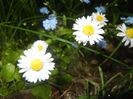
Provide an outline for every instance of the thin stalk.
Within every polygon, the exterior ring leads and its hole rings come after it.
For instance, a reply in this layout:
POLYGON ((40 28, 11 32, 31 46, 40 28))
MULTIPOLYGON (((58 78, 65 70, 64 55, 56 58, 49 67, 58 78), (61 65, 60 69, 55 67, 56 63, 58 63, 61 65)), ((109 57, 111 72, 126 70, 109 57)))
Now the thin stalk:
MULTIPOLYGON (((128 68, 129 69, 133 69, 130 67, 126 64, 112 57, 110 57, 104 54, 102 54, 99 52, 95 50, 91 49, 87 47, 81 46, 81 48, 83 48, 98 55, 100 55, 115 62, 120 64, 128 68)), ((102 63, 98 66, 100 66, 104 63, 102 63)))
POLYGON ((108 57, 98 66, 101 66, 111 58, 116 52, 119 48, 121 46, 122 42, 121 41, 118 45, 108 57))
MULTIPOLYGON (((0 23, 0 26, 9 27, 7 28, 12 28, 24 31, 36 34, 44 36, 50 38, 54 40, 59 40, 57 41, 63 42, 69 44, 73 46, 73 42, 71 42, 67 40, 61 38, 55 37, 57 36, 52 36, 47 34, 38 32, 39 31, 35 31, 28 29, 26 29, 21 27, 9 25, 0 23)), ((78 45, 80 46, 77 47, 82 48, 83 48, 98 55, 100 55, 108 59, 105 60, 107 61, 109 59, 124 66, 130 69, 131 69, 128 65, 118 60, 111 57, 111 56, 115 53, 119 47, 119 45, 116 49, 116 51, 114 49, 114 52, 111 52, 113 53, 109 56, 108 56, 104 54, 102 54, 99 52, 90 48, 78 45)), ((103 63, 100 65, 101 66, 103 63)))
POLYGON ((104 81, 104 77, 103 72, 101 67, 99 66, 98 68, 100 76, 101 84, 102 95, 104 96, 105 94, 104 85, 105 87, 104 81))
POLYGON ((122 73, 120 73, 120 72, 116 74, 107 81, 104 85, 105 88, 113 79, 114 79, 119 76, 123 77, 121 76, 123 76, 122 73))

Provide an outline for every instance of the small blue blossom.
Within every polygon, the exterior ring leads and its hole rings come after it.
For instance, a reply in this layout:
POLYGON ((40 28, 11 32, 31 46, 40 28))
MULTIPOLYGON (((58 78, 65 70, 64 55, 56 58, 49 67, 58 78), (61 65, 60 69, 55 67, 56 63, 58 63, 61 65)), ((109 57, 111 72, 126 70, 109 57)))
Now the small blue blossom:
POLYGON ((47 7, 43 7, 41 8, 40 9, 40 13, 44 14, 48 14, 49 13, 49 9, 48 11, 47 7))
POLYGON ((96 9, 95 10, 100 13, 106 13, 106 8, 103 6, 98 6, 94 8, 96 9))
POLYGON ((56 28, 57 22, 56 16, 54 14, 50 14, 52 15, 49 15, 48 19, 45 19, 43 22, 43 26, 45 29, 46 30, 51 30, 49 29, 54 30, 56 28))
POLYGON ((86 4, 90 3, 90 0, 79 0, 82 2, 86 3, 86 4))
POLYGON ((126 19, 126 17, 120 17, 121 20, 125 21, 126 19))
POLYGON ((107 46, 107 42, 105 40, 101 40, 98 44, 98 46, 102 48, 106 48, 107 46))
POLYGON ((126 18, 125 23, 125 24, 132 25, 133 25, 133 17, 130 16, 126 18))

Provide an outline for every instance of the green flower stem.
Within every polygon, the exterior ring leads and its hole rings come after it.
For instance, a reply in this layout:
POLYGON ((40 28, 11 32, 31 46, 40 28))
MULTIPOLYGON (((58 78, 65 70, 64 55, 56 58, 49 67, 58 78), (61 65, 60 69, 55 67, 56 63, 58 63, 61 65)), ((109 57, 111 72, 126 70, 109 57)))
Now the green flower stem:
POLYGON ((98 66, 101 66, 111 58, 116 52, 122 44, 122 40, 118 45, 108 57, 98 66))
POLYGON ((112 80, 119 76, 123 77, 122 73, 118 72, 120 73, 117 73, 113 76, 107 81, 106 82, 104 85, 105 88, 108 84, 110 84, 111 81, 114 81, 112 80))
MULTIPOLYGON (((68 44, 73 45, 73 42, 71 42, 67 40, 61 38, 55 37, 57 36, 52 36, 45 33, 46 34, 36 31, 35 31, 28 29, 16 26, 4 24, 2 23, 0 23, 0 26, 2 26, 6 27, 20 30, 24 31, 29 32, 40 35, 50 38, 54 40, 59 40, 57 41, 63 42, 68 44)), ((118 60, 111 57, 117 50, 119 47, 119 45, 116 49, 116 51, 114 50, 112 54, 111 53, 110 57, 104 54, 102 54, 99 52, 90 48, 79 45, 78 47, 81 48, 85 49, 98 55, 100 55, 115 62, 120 64, 128 68, 130 68, 128 65, 118 60)))
POLYGON ((102 95, 104 96, 105 94, 104 85, 105 87, 104 82, 104 75, 101 67, 99 66, 98 68, 100 76, 101 84, 102 95))
MULTIPOLYGON (((104 86, 105 88, 104 77, 103 72, 101 67, 104 63, 108 61, 108 59, 110 59, 116 52, 119 48, 121 46, 122 42, 121 41, 118 45, 110 55, 98 66, 99 74, 100 74, 101 84, 102 95, 104 96, 105 94, 104 86)), ((114 76, 113 78, 109 80, 109 82, 114 78, 117 76, 114 76)), ((107 82, 106 85, 108 84, 107 82)))
MULTIPOLYGON (((87 47, 81 46, 81 48, 83 48, 98 55, 100 55, 115 62, 120 64, 128 68, 129 69, 133 69, 130 67, 126 64, 110 56, 110 57, 104 54, 102 54, 99 52, 95 50, 91 49, 87 47)), ((102 65, 101 63, 100 67, 102 65)))

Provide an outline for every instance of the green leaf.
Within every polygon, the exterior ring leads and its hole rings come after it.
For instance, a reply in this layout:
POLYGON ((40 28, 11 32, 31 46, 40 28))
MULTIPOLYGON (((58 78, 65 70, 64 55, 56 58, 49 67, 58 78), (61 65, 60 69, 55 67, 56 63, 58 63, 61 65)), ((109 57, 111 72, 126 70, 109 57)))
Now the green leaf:
POLYGON ((71 36, 69 35, 72 31, 72 30, 67 28, 61 27, 58 29, 58 35, 60 36, 65 35, 65 36, 67 35, 71 36))
POLYGON ((52 75, 57 75, 59 71, 58 70, 56 67, 52 72, 51 70, 52 75))
POLYGON ((21 51, 17 50, 18 51, 14 51, 14 50, 10 48, 6 50, 5 51, 3 54, 3 58, 2 59, 3 63, 8 63, 6 62, 10 63, 9 62, 13 64, 16 64, 16 62, 20 56, 21 51))
POLYGON ((64 74, 60 74, 57 78, 57 79, 56 83, 60 85, 62 85, 67 84, 71 82, 73 78, 72 77, 70 74, 62 73, 64 74))
POLYGON ((31 91, 33 95, 43 99, 50 99, 51 94, 52 92, 51 91, 51 87, 47 85, 39 85, 37 86, 32 88, 31 91))
MULTIPOLYGON (((8 89, 4 86, 3 86, 1 87, 0 88, 0 96, 7 96, 9 93, 8 89)), ((1 98, 0 97, 0 99, 1 99, 1 98)))
POLYGON ((78 99, 89 99, 89 97, 84 95, 81 96, 80 95, 78 99))
POLYGON ((67 19, 65 15, 63 15, 63 25, 66 26, 67 24, 67 19))
POLYGON ((9 63, 5 65, 4 65, 2 69, 2 74, 5 80, 8 82, 12 81, 14 79, 15 67, 13 64, 9 63))
POLYGON ((68 82, 72 81, 72 76, 69 74, 65 74, 63 77, 63 79, 66 81, 64 82, 70 83, 68 82))
POLYGON ((18 71, 17 68, 14 75, 14 79, 17 81, 21 81, 22 79, 21 75, 18 71))
POLYGON ((79 99, 97 99, 96 96, 92 96, 82 95, 77 98, 79 99))

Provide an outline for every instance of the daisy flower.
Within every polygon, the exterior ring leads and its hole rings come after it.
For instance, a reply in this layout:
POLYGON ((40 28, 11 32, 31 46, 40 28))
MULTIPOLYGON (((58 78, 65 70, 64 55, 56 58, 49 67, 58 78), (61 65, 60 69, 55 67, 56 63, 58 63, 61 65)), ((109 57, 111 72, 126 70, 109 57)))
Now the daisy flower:
POLYGON ((48 76, 52 73, 50 71, 54 69, 55 65, 54 67, 55 63, 51 61, 53 61, 53 58, 50 57, 53 56, 49 53, 41 54, 37 52, 35 52, 37 51, 33 49, 29 49, 25 51, 24 50, 24 55, 22 55, 18 61, 18 64, 17 65, 20 69, 20 71, 18 72, 23 73, 23 77, 29 82, 37 83, 35 82, 40 81, 44 81, 50 77, 48 76))
POLYGON ((133 28, 129 27, 127 27, 123 22, 123 24, 118 26, 117 28, 120 32, 116 35, 122 37, 123 37, 122 43, 123 42, 125 42, 124 46, 125 45, 126 46, 130 44, 129 48, 130 47, 133 47, 133 28))
POLYGON ((75 32, 73 32, 73 35, 77 36, 75 38, 77 42, 78 40, 78 43, 83 43, 83 45, 86 45, 89 40, 90 45, 96 44, 94 43, 97 42, 97 43, 103 39, 103 36, 100 35, 104 33, 104 30, 102 29, 102 25, 99 25, 99 23, 91 19, 93 18, 90 16, 89 16, 86 18, 84 17, 76 19, 75 25, 74 23, 73 26, 73 30, 75 30, 75 32))
POLYGON ((92 13, 92 18, 101 25, 106 25, 107 23, 105 22, 109 22, 108 21, 105 16, 106 15, 98 12, 96 13, 92 13))
POLYGON ((38 52, 40 53, 41 52, 45 53, 47 49, 48 45, 45 41, 39 40, 38 40, 34 42, 32 48, 38 52))

